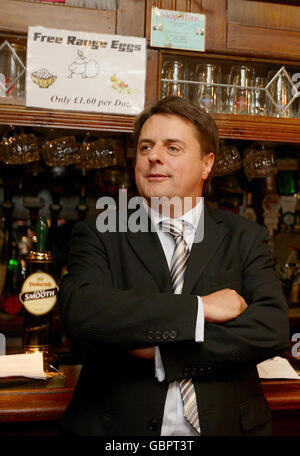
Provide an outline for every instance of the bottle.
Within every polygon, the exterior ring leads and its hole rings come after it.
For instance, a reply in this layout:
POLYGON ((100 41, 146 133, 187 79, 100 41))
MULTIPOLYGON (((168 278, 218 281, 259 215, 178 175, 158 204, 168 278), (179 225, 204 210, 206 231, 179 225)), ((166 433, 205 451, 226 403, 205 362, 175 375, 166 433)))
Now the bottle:
POLYGON ((299 233, 300 231, 300 191, 298 191, 296 195, 296 205, 295 210, 296 222, 294 226, 294 231, 299 233))
POLYGON ((11 216, 13 208, 13 204, 9 201, 5 201, 2 205, 3 216, 0 221, 0 299, 4 289, 6 281, 7 269, 8 262, 11 256, 12 237, 11 228, 11 216))
POLYGON ((21 310, 22 306, 18 298, 20 281, 20 262, 17 255, 17 243, 13 242, 12 245, 12 254, 11 258, 7 261, 7 267, 5 283, 3 292, 1 300, 1 310, 9 314, 14 315, 18 314, 21 310))
POLYGON ((289 303, 290 306, 293 307, 299 306, 300 288, 300 270, 298 267, 297 270, 294 275, 294 279, 291 288, 289 303))
POLYGON ((300 302, 299 300, 300 298, 300 252, 298 249, 297 252, 297 258, 295 267, 293 269, 292 283, 290 293, 289 300, 288 302, 290 307, 298 307, 300 302))
POLYGON ((253 221, 254 222, 256 222, 257 218, 255 211, 253 207, 253 196, 251 192, 247 192, 246 195, 246 206, 242 214, 244 217, 249 219, 253 221))
POLYGON ((265 177, 264 183, 264 187, 263 192, 264 196, 262 200, 263 218, 264 224, 268 231, 269 236, 269 240, 270 252, 276 264, 278 262, 275 239, 275 232, 277 231, 279 222, 280 214, 280 198, 276 191, 276 181, 274 175, 270 175, 265 177))
POLYGON ((5 225, 5 221, 4 218, 0 220, 0 298, 1 298, 5 285, 7 269, 7 264, 6 245, 6 239, 7 233, 5 225))
POLYGON ((298 254, 298 250, 296 247, 292 247, 288 255, 287 259, 283 265, 280 269, 280 276, 282 283, 284 293, 287 299, 290 300, 291 288, 295 277, 295 273, 297 269, 298 254))
POLYGON ((281 215, 281 231, 286 231, 284 232, 292 231, 294 226, 297 222, 296 217, 296 202, 297 184, 296 173, 293 171, 280 171, 277 176, 277 182, 278 194, 280 195, 281 215))
POLYGON ((36 226, 37 247, 36 251, 30 251, 25 260, 25 279, 23 283, 19 297, 24 307, 23 340, 23 348, 25 352, 29 352, 41 351, 43 354, 45 372, 50 375, 56 373, 55 362, 56 364, 51 342, 51 332, 53 312, 57 299, 58 286, 54 277, 55 264, 53 252, 46 251, 46 244, 48 229, 47 220, 43 217, 39 217, 36 226))

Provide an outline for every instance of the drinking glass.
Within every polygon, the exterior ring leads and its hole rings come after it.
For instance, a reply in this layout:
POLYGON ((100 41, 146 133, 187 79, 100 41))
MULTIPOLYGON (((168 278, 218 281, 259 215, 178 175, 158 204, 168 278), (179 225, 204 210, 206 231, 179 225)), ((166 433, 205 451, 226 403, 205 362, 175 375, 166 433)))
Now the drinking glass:
POLYGON ((273 149, 269 147, 263 143, 254 143, 247 148, 244 153, 243 164, 244 172, 248 178, 263 178, 269 175, 276 174, 278 169, 276 158, 273 149))
POLYGON ((82 143, 79 148, 81 158, 80 160, 79 167, 84 169, 97 168, 104 168, 112 166, 125 166, 125 161, 123 148, 119 145, 117 141, 112 139, 101 138, 94 140, 90 140, 93 138, 86 137, 82 143))
POLYGON ((0 96, 2 97, 25 98, 25 81, 26 59, 26 45, 19 43, 15 43, 4 41, 0 46, 0 96))
POLYGON ((231 69, 228 79, 228 84, 232 87, 228 87, 227 95, 228 97, 227 103, 229 104, 227 109, 229 113, 238 114, 244 114, 248 115, 253 113, 253 109, 254 103, 253 104, 254 96, 253 89, 249 89, 248 87, 253 87, 255 74, 254 68, 244 65, 234 65, 231 69))
POLYGON ((238 149, 233 145, 228 144, 222 141, 220 145, 220 150, 218 155, 216 158, 216 162, 213 169, 213 176, 220 176, 232 173, 242 167, 242 161, 238 149))
POLYGON ((221 108, 221 87, 213 85, 216 83, 221 84, 221 68, 219 65, 209 64, 197 64, 194 79, 202 83, 198 86, 193 102, 197 104, 207 112, 220 112, 221 108))
POLYGON ((77 163, 80 161, 80 157, 77 145, 76 138, 73 136, 66 136, 58 138, 46 140, 43 145, 43 157, 46 165, 51 166, 64 166, 77 163))
POLYGON ((189 79, 189 73, 187 65, 182 61, 178 59, 169 59, 164 61, 162 67, 162 79, 168 79, 172 81, 163 81, 161 88, 161 96, 164 97, 172 95, 187 99, 189 95, 188 84, 180 81, 189 79))
POLYGON ((0 143, 0 152, 1 160, 6 164, 24 164, 36 161, 38 161, 40 157, 40 145, 39 141, 33 133, 26 134, 22 133, 20 134, 16 134, 12 136, 4 135, 0 143))
POLYGON ((284 71, 278 72, 273 70, 268 72, 268 80, 270 84, 266 87, 272 99, 268 96, 267 103, 267 110, 269 116, 282 117, 294 117, 294 104, 292 103, 287 110, 283 111, 293 97, 292 85, 284 71))
POLYGON ((266 115, 266 94, 265 90, 264 90, 267 84, 267 79, 263 77, 259 76, 258 75, 255 79, 254 101, 254 107, 253 114, 258 116, 262 116, 266 115))

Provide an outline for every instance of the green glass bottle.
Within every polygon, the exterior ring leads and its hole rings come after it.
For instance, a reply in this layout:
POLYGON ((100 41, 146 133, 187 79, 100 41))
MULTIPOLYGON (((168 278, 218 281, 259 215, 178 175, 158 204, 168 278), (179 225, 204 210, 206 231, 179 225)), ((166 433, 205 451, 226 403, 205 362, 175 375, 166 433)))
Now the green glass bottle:
POLYGON ((297 182, 296 173, 292 171, 280 171, 277 176, 277 186, 278 194, 281 195, 294 195, 297 191, 297 182))

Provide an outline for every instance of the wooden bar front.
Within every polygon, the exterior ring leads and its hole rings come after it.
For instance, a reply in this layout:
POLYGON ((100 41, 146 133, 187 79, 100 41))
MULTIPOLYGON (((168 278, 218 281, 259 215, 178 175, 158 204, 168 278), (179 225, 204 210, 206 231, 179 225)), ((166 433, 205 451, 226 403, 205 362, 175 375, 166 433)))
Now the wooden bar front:
MULTIPOLYGON (((62 416, 71 399, 81 368, 80 364, 75 366, 62 366, 61 369, 66 375, 66 386, 62 388, 52 388, 0 389, 0 436, 15 435, 36 435, 40 436, 59 435, 60 431, 59 423, 62 416)), ((273 415, 274 436, 300 436, 300 380, 272 380, 262 382, 263 389, 273 415)))

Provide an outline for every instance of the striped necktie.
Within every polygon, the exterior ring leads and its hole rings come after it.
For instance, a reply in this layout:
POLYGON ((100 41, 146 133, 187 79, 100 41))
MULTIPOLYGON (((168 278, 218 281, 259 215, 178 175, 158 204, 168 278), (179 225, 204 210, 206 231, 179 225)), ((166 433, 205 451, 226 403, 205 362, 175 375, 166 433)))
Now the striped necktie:
MULTIPOLYGON (((174 294, 181 294, 182 291, 187 260, 189 255, 189 251, 186 243, 183 237, 183 225, 181 221, 175 220, 166 220, 159 223, 163 231, 168 232, 173 238, 175 243, 175 247, 170 266, 170 272, 173 290, 174 294)), ((179 382, 179 385, 183 401, 184 411, 184 415, 190 424, 195 428, 198 433, 200 433, 200 429, 197 404, 196 396, 194 386, 191 379, 184 379, 179 382)))

